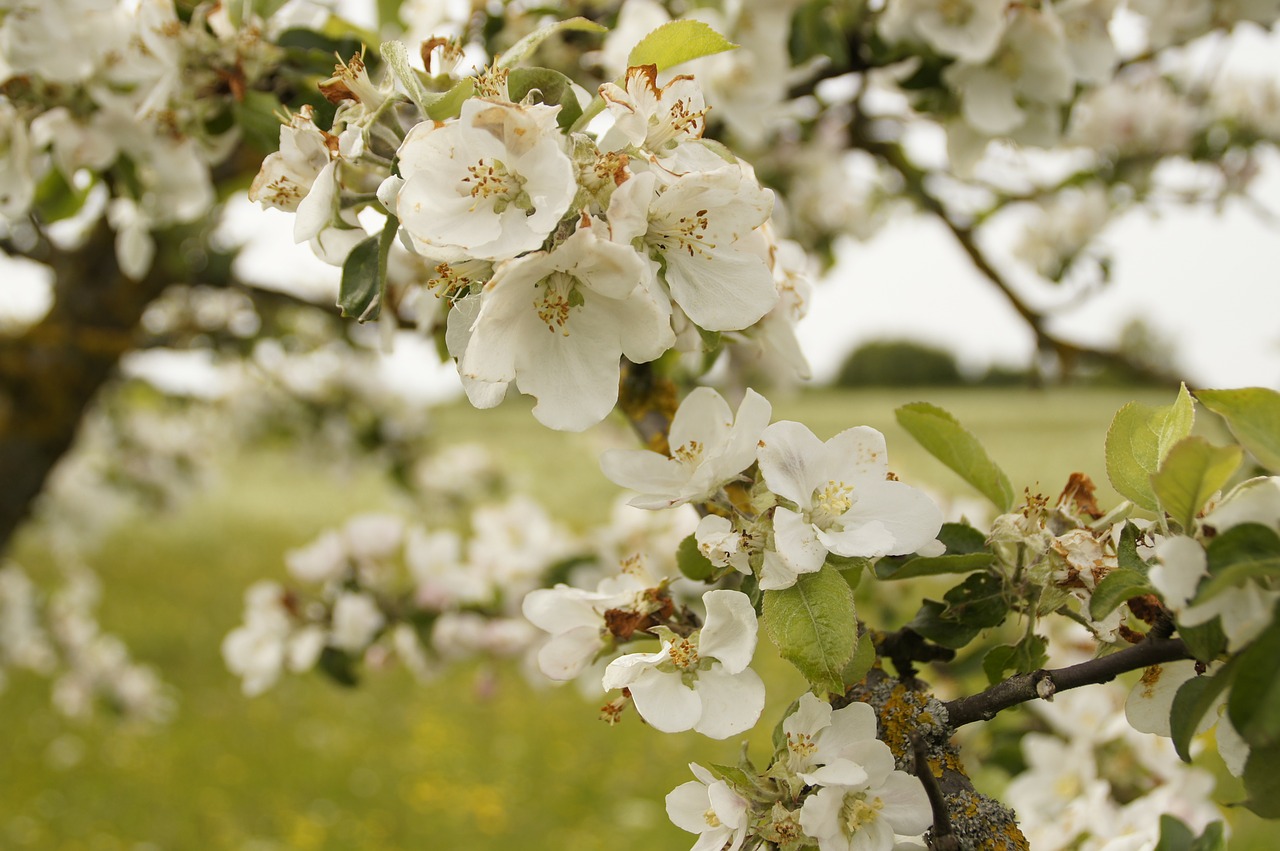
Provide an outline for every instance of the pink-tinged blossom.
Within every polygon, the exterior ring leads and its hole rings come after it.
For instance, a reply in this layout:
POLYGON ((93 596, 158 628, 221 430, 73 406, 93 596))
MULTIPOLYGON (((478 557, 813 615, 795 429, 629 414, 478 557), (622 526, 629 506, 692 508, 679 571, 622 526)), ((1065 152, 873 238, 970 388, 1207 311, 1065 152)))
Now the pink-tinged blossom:
POLYGON ((760 677, 748 667, 755 649, 759 624, 747 595, 731 590, 712 590, 702 596, 708 612, 704 627, 685 638, 668 633, 656 654, 629 654, 613 661, 604 672, 603 685, 606 690, 627 688, 638 712, 653 727, 664 732, 679 732, 691 729, 720 740, 749 730, 757 721, 764 705, 765 689, 760 677))
POLYGON ((695 389, 684 399, 673 418, 669 432, 670 456, 646 450, 606 450, 599 459, 605 476, 615 483, 639 492, 629 503, 639 508, 660 509, 709 498, 726 483, 734 479, 754 463, 758 441, 771 416, 771 404, 761 395, 748 388, 735 418, 722 396, 712 388, 701 387, 695 389))
POLYGON ((876 558, 939 549, 935 539, 943 521, 940 510, 922 491, 888 478, 887 451, 882 433, 868 427, 854 427, 822 443, 806 426, 785 420, 771 425, 763 434, 759 451, 760 470, 771 491, 794 504, 796 509, 777 506, 773 519, 775 550, 766 552, 760 587, 767 589, 789 588, 800 574, 819 571, 829 552, 846 557, 876 558))

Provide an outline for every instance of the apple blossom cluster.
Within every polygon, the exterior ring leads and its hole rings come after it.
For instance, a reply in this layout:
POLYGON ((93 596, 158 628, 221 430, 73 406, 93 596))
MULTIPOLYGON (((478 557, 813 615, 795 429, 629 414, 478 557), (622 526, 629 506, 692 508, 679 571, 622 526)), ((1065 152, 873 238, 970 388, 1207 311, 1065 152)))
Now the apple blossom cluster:
POLYGON ((103 632, 94 615, 101 588, 96 578, 85 569, 67 570, 62 584, 48 596, 13 562, 0 565, 0 690, 4 687, 6 670, 23 669, 52 680, 52 703, 59 712, 71 718, 84 719, 103 706, 126 720, 151 724, 164 722, 174 713, 173 697, 152 668, 136 663, 119 637, 103 632))
MULTIPOLYGON (((677 514, 655 518, 621 505, 610 524, 585 536, 572 534, 526 496, 493 503, 491 492, 467 492, 446 481, 440 485, 463 501, 452 508, 470 524, 465 535, 451 527, 427 528, 388 514, 361 514, 286 555, 290 586, 264 579, 246 591, 243 623, 226 636, 222 649, 227 667, 241 679, 245 694, 259 694, 274 685, 281 675, 319 668, 343 682, 353 678, 359 662, 375 664, 395 657, 418 677, 430 679, 446 665, 474 658, 523 658, 537 642, 538 631, 521 613, 521 601, 554 591, 540 590, 551 576, 563 575, 582 585, 595 580, 627 597, 650 592, 651 611, 675 606, 663 583, 651 577, 674 574, 674 565, 653 558, 655 553, 671 552, 692 527, 677 514)), ((561 672, 560 680, 576 677, 575 660, 560 659, 554 646, 538 651, 539 664, 561 672)), ((446 470, 454 453, 442 453, 435 469, 446 470)), ((474 468, 474 453, 463 450, 462 468, 474 468)), ((537 624, 537 615, 526 600, 523 611, 537 624)), ((567 632, 572 623, 558 625, 567 632)))
POLYGON ((865 703, 851 703, 839 709, 807 692, 780 724, 783 740, 768 771, 758 776, 747 767, 727 770, 721 766, 711 770, 695 763, 689 766, 697 779, 678 786, 666 798, 667 813, 676 826, 700 836, 693 849, 727 848, 735 851, 751 838, 754 847, 816 845, 822 851, 891 851, 901 838, 918 838, 932 823, 932 811, 920 780, 897 768, 889 747, 878 739, 875 709, 865 703))
POLYGON ((936 538, 942 521, 941 512, 926 494, 898 480, 890 473, 884 436, 869 427, 853 427, 824 442, 800 423, 785 421, 768 424, 773 410, 765 398, 749 389, 734 416, 725 400, 711 388, 696 388, 682 402, 671 423, 669 456, 646 450, 607 450, 600 459, 604 474, 615 483, 640 493, 630 503, 640 508, 657 509, 693 502, 709 506, 696 531, 697 548, 721 574, 733 571, 756 578, 762 591, 791 588, 800 576, 817 572, 830 557, 876 559, 884 556, 941 552, 936 538), (754 482, 746 473, 757 470, 754 482))
MULTIPOLYGON (((1172 814, 1199 834, 1213 823, 1225 824, 1221 810, 1211 801, 1215 782, 1210 772, 1182 764, 1168 739, 1145 734, 1134 704, 1147 687, 1141 682, 1128 699, 1126 723, 1125 689, 1112 683, 1061 694, 1052 702, 1033 703, 1034 715, 1044 730, 1019 732, 1021 752, 1027 768, 1011 780, 1003 799, 1018 812, 1020 825, 1032 848, 1053 851, 1070 848, 1089 849, 1155 847, 1159 841, 1160 815, 1172 814)), ((1162 707, 1167 736, 1169 704, 1162 707)), ((1192 661, 1170 667, 1192 667, 1192 661)))
POLYGON ((687 75, 660 82, 655 65, 631 66, 619 82, 600 85, 598 102, 610 125, 596 136, 577 128, 588 99, 567 83, 559 103, 515 69, 495 63, 475 78, 455 75, 459 46, 437 39, 440 73, 429 80, 447 93, 417 92, 425 84, 411 68, 392 74, 405 96, 387 82, 375 86, 360 56, 340 65, 325 91, 339 104, 331 129, 321 129, 310 109, 294 114, 281 132, 281 150, 267 158, 249 193, 260 204, 296 212, 294 239, 311 242, 322 258, 341 265, 368 236, 355 214, 359 205, 373 205, 385 215, 386 251, 407 247, 430 272, 420 285, 447 304, 445 343, 472 403, 482 408, 499 404, 510 385, 537 399, 534 415, 551 428, 581 430, 603 419, 617 404, 620 358, 644 364, 672 349, 700 353, 705 335, 735 334, 781 355, 799 373, 807 371, 792 330, 805 301, 794 258, 780 251, 766 226, 773 206, 773 194, 761 187, 752 169, 722 146, 702 138, 707 108, 697 83, 687 75), (455 110, 445 108, 458 91, 464 98, 455 110))
POLYGON ((122 272, 134 279, 147 275, 156 254, 152 231, 194 221, 210 213, 216 201, 210 169, 233 153, 241 133, 226 113, 275 68, 281 53, 270 40, 291 25, 316 26, 328 13, 308 0, 287 3, 269 19, 235 20, 227 4, 203 3, 181 18, 171 0, 20 0, 6 4, 0 26, 0 81, 5 83, 0 100, 0 221, 20 221, 34 212, 47 221, 74 214, 84 226, 104 216, 115 233, 116 258, 122 272))

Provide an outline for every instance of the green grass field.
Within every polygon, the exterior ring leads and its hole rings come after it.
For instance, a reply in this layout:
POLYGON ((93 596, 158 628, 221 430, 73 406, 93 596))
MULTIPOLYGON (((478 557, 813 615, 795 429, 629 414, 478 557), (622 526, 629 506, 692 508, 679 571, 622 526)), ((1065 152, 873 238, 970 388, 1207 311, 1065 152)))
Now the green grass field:
MULTIPOLYGON (((391 504, 390 486, 364 474, 342 477, 316 472, 280 453, 228 460, 218 484, 169 515, 135 518, 115 533, 92 562, 106 585, 100 620, 177 689, 178 713, 170 725, 148 731, 123 727, 105 717, 83 724, 65 721, 50 709, 47 682, 15 672, 0 701, 0 848, 69 851, 270 851, 274 849, 671 849, 689 847, 694 838, 667 823, 662 796, 687 778, 688 761, 732 762, 739 745, 647 730, 633 716, 612 730, 596 720, 595 706, 570 689, 534 688, 506 667, 460 668, 435 685, 421 686, 402 671, 375 672, 356 690, 342 690, 315 676, 288 678, 261 697, 246 700, 219 658, 219 642, 240 620, 243 589, 258 577, 283 577, 282 553, 353 513, 391 504)), ((904 480, 928 484, 942 494, 968 495, 966 486, 921 451, 893 424, 893 407, 923 397, 952 411, 978 435, 1018 487, 1037 484, 1052 496, 1077 468, 1104 482, 1102 439, 1111 416, 1131 395, 1120 391, 814 393, 776 404, 775 419, 801 419, 823 438, 851 425, 870 424, 887 432, 891 466, 904 480)), ((436 415, 436 435, 443 441, 481 441, 490 447, 565 520, 580 525, 603 518, 616 492, 593 466, 598 449, 628 440, 621 428, 606 425, 584 435, 562 435, 542 429, 518 402, 488 413, 450 406, 436 415)), ((757 660, 775 689, 752 741, 753 753, 766 758, 768 730, 801 686, 764 643, 757 660)), ((14 556, 35 575, 48 574, 48 557, 38 540, 21 538, 14 556)), ((1166 403, 1172 395, 1144 393, 1140 401, 1166 403)), ((1245 840, 1232 847, 1270 847, 1245 840)))

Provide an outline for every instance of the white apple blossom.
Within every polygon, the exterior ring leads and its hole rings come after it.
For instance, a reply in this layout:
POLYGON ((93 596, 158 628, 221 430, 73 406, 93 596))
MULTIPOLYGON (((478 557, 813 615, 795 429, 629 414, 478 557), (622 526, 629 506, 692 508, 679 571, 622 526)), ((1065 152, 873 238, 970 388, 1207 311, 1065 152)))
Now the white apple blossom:
POLYGON ((371 595, 358 592, 344 592, 339 594, 333 605, 329 644, 338 649, 353 653, 359 653, 365 650, 386 623, 385 616, 371 595))
MULTIPOLYGON (((918 779, 895 768, 894 758, 888 746, 873 737, 847 744, 839 757, 811 771, 802 772, 801 776, 806 783, 821 787, 805 799, 800 815, 800 825, 810 837, 817 840, 820 851, 891 851, 896 845, 895 833, 911 836, 923 833, 932 823, 932 813, 924 788, 918 779)), ((860 735, 866 732, 865 722, 850 726, 847 733, 860 735)))
POLYGON ((982 63, 993 55, 1005 27, 1007 0, 889 0, 877 23, 878 33, 889 42, 922 40, 939 53, 972 63, 982 63))
POLYGON ((1111 80, 1119 60, 1118 52, 1109 32, 1109 26, 1118 5, 1118 0, 1060 0, 1052 5, 1062 23, 1068 51, 1077 80, 1085 84, 1102 85, 1111 80))
POLYGON ((627 243, 641 235, 648 251, 665 261, 665 281, 671 298, 697 326, 712 331, 740 330, 753 324, 776 305, 779 297, 774 279, 765 261, 754 252, 747 236, 770 217, 774 195, 761 187, 750 172, 740 164, 720 163, 714 170, 684 173, 659 188, 654 172, 639 173, 614 191, 608 215, 615 240, 627 243))
POLYGON ((749 543, 743 532, 734 528, 734 523, 728 518, 709 514, 701 519, 695 532, 695 538, 699 551, 716 567, 732 566, 736 570, 745 574, 750 574, 749 557, 749 543))
MULTIPOLYGON (((1197 671, 1198 663, 1193 660, 1178 660, 1147 668, 1130 692, 1125 703, 1125 717, 1135 730, 1167 738, 1172 737, 1171 720, 1173 702, 1178 691, 1186 682, 1201 674, 1197 671)), ((1233 775, 1241 776, 1250 750, 1232 724, 1225 711, 1228 692, 1224 691, 1203 715, 1194 734, 1200 735, 1215 727, 1219 754, 1233 775)), ((1222 663, 1213 663, 1204 674, 1212 675, 1222 667, 1222 663)))
POLYGON ((960 93, 962 116, 967 123, 979 132, 993 136, 1011 133, 1028 122, 1028 107, 1034 105, 1053 107, 1067 102, 1074 93, 1074 77, 1061 24, 1051 12, 1041 12, 1019 6, 1004 34, 996 53, 986 61, 961 61, 944 69, 943 79, 960 93))
POLYGON ((1161 156, 1186 152, 1203 119, 1199 108, 1177 94, 1164 77, 1146 77, 1130 81, 1121 78, 1112 84, 1087 91, 1074 107, 1066 134, 1067 141, 1115 156, 1161 156))
POLYGON ((766 589, 784 589, 794 584, 798 575, 819 571, 829 552, 848 557, 877 557, 939 550, 936 538, 942 522, 941 511, 926 495, 912 487, 889 478, 886 446, 882 433, 865 426, 845 430, 824 443, 802 424, 783 420, 768 427, 762 436, 758 459, 765 482, 775 494, 795 504, 795 510, 781 505, 774 510, 775 549, 766 553, 760 585, 766 589))
POLYGON ((315 109, 306 105, 289 117, 289 123, 280 128, 280 149, 267 156, 248 190, 248 200, 259 202, 262 207, 275 207, 279 210, 296 211, 320 173, 337 153, 338 139, 315 125, 315 109))
POLYGON ((724 739, 752 728, 764 706, 765 688, 759 676, 748 666, 755 651, 758 629, 754 608, 744 593, 724 589, 708 591, 702 596, 707 610, 705 625, 686 638, 667 633, 657 654, 627 654, 610 663, 601 682, 606 690, 627 688, 638 712, 650 725, 663 732, 679 732, 691 729, 713 738, 724 739))
POLYGON ((603 226, 584 218, 577 230, 553 250, 531 254, 500 265, 493 279, 487 284, 459 368, 467 378, 489 384, 512 382, 539 401, 532 412, 541 423, 562 430, 582 430, 602 420, 617 402, 621 355, 636 363, 654 360, 675 343, 668 315, 642 283, 645 274, 641 259, 631 247, 610 241, 596 234, 603 226))
POLYGON ((572 163, 564 150, 564 139, 555 122, 560 108, 541 105, 525 106, 476 98, 466 100, 459 118, 444 122, 421 122, 408 133, 398 152, 402 183, 394 207, 404 230, 420 253, 452 260, 468 257, 495 260, 509 258, 539 248, 568 210, 577 189, 572 163))
POLYGON ((640 508, 661 509, 709 498, 721 487, 747 469, 755 460, 757 443, 772 413, 771 403, 759 394, 748 388, 735 418, 722 396, 712 388, 700 387, 694 389, 682 402, 673 418, 669 432, 670 456, 646 450, 607 449, 601 456, 600 463, 605 476, 617 484, 641 492, 629 503, 640 508))
POLYGON ((611 646, 611 638, 604 619, 606 611, 624 609, 638 613, 645 608, 645 583, 630 574, 624 573, 602 580, 594 592, 561 583, 550 589, 536 589, 525 596, 521 611, 531 623, 552 636, 539 649, 537 656, 538 668, 552 680, 568 680, 578 677, 595 658, 611 646))
POLYGON ((262 581, 250 586, 245 595, 244 623, 226 636, 221 647, 223 657, 228 669, 242 678, 242 689, 247 696, 256 695, 271 687, 285 668, 295 672, 308 669, 315 664, 325 644, 325 631, 316 625, 295 627, 292 616, 285 604, 286 592, 276 582, 262 581))
POLYGON ((867 749, 878 750, 877 721, 875 711, 868 703, 854 702, 838 710, 809 692, 800 697, 796 711, 784 718, 782 726, 787 746, 787 769, 797 776, 844 758, 859 763, 858 755, 867 749))
POLYGON ((659 88, 656 65, 644 65, 627 68, 623 88, 611 82, 601 85, 599 91, 615 123, 601 142, 601 150, 612 151, 628 145, 645 150, 660 157, 668 155, 683 141, 700 138, 705 128, 706 109, 701 90, 692 76, 680 74, 659 88))
POLYGON ((689 767, 697 779, 680 785, 666 796, 666 810, 672 822, 682 829, 700 836, 691 851, 736 851, 743 845, 749 826, 749 802, 737 793, 724 781, 718 779, 706 769, 692 762, 689 767))
POLYGON ((1226 588, 1207 600, 1193 604, 1201 581, 1208 575, 1208 561, 1204 548, 1194 539, 1183 536, 1174 536, 1157 543, 1155 554, 1158 562, 1149 570, 1149 578, 1179 623, 1188 626, 1196 626, 1220 617, 1229 649, 1240 650, 1267 628, 1280 592, 1264 589, 1251 580, 1226 588))

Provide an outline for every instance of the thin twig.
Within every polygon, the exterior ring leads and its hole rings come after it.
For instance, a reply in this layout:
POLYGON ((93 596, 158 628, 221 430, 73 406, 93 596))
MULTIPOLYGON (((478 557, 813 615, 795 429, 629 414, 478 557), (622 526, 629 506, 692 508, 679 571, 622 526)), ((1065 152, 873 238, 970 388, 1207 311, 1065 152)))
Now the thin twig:
POLYGON ((1087 685, 1108 682, 1123 673, 1173 661, 1192 658, 1192 654, 1181 639, 1149 638, 1141 643, 1112 654, 1061 669, 1041 670, 1016 675, 978 694, 956 699, 944 704, 950 724, 954 729, 979 720, 988 720, 1005 709, 1038 698, 1051 699, 1055 693, 1087 685))

